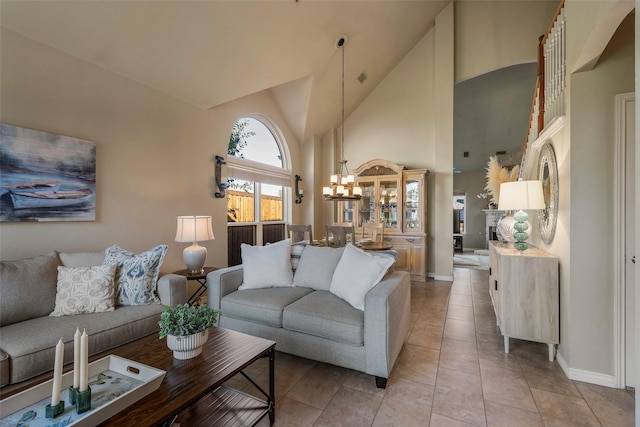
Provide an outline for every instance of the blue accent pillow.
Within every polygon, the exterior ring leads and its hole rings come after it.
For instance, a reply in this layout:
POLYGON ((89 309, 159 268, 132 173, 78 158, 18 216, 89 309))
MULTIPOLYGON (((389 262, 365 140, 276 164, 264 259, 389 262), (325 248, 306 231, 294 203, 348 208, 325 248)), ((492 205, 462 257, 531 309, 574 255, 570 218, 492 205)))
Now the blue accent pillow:
POLYGON ((115 245, 106 249, 105 254, 104 264, 117 264, 115 277, 116 293, 116 305, 137 305, 160 304, 160 300, 157 294, 157 282, 161 265, 166 254, 167 245, 160 245, 140 254, 134 254, 115 245))

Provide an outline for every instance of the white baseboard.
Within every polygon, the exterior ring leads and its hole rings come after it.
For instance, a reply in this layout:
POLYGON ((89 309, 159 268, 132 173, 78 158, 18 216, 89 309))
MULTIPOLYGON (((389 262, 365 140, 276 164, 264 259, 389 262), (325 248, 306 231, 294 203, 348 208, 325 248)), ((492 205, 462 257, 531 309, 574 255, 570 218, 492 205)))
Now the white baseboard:
POLYGON ((448 281, 453 282, 454 279, 453 276, 446 276, 436 275, 433 273, 428 273, 428 277, 439 281, 448 281))
POLYGON ((556 356, 557 360, 562 369, 569 379, 613 388, 618 388, 616 379, 613 375, 609 375, 595 372, 578 369, 574 368, 570 368, 560 353, 557 351, 556 356))

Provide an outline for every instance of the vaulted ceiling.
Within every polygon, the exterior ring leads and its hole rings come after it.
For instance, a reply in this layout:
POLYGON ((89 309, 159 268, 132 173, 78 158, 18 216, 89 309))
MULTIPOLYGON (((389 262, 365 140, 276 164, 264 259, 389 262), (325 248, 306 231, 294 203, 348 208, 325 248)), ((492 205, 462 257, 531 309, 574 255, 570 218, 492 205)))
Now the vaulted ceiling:
POLYGON ((3 27, 101 67, 200 108, 209 109, 239 98, 262 91, 270 91, 296 137, 302 142, 313 135, 320 136, 340 123, 341 54, 334 44, 342 34, 349 36, 345 52, 345 92, 346 114, 350 113, 434 25, 435 17, 448 2, 431 0, 413 1, 333 1, 311 0, 255 1, 36 1, 0 1, 0 22, 3 27), (361 84, 356 78, 364 72, 368 78, 361 84))

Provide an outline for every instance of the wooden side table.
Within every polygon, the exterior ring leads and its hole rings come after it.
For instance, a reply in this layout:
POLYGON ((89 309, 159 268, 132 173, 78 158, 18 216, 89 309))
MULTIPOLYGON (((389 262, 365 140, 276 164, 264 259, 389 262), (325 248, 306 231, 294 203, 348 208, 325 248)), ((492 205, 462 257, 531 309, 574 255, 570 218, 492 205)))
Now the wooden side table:
POLYGON ((209 272, 214 271, 220 269, 216 267, 204 267, 201 273, 192 273, 187 269, 178 270, 172 273, 183 276, 187 278, 187 280, 194 280, 198 282, 200 286, 189 299, 188 302, 189 305, 193 305, 207 290, 207 282, 206 277, 209 272))

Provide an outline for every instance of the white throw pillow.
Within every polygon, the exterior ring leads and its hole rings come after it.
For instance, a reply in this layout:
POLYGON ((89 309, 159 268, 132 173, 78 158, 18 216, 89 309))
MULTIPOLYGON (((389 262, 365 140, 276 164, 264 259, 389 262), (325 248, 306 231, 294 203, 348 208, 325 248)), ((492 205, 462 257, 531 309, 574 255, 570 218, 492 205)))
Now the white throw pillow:
POLYGON ((345 248, 342 256, 337 266, 332 279, 330 289, 331 293, 346 301, 355 308, 360 310, 364 310, 364 303, 365 297, 368 291, 380 282, 386 272, 394 263, 394 259, 390 257, 382 257, 376 256, 348 244, 345 248))
POLYGON ((336 248, 313 246, 308 245, 303 251, 298 264, 298 267, 294 274, 294 286, 311 288, 315 290, 329 291, 334 273, 339 262, 343 254, 344 248, 336 248))
POLYGON ((58 272, 56 297, 54 310, 49 316, 58 316, 114 311, 115 291, 114 279, 116 268, 116 264, 87 267, 67 267, 61 266, 57 267, 58 272))
POLYGON ((281 241, 263 246, 253 246, 246 244, 241 244, 241 252, 243 268, 243 283, 239 288, 240 290, 265 288, 274 287, 284 287, 293 285, 293 275, 290 255, 291 239, 286 239, 281 241))
POLYGON ((161 304, 157 293, 157 282, 161 266, 167 251, 167 245, 160 245, 140 254, 132 253, 115 245, 106 249, 104 264, 117 264, 115 279, 116 287, 116 305, 138 305, 161 304))

